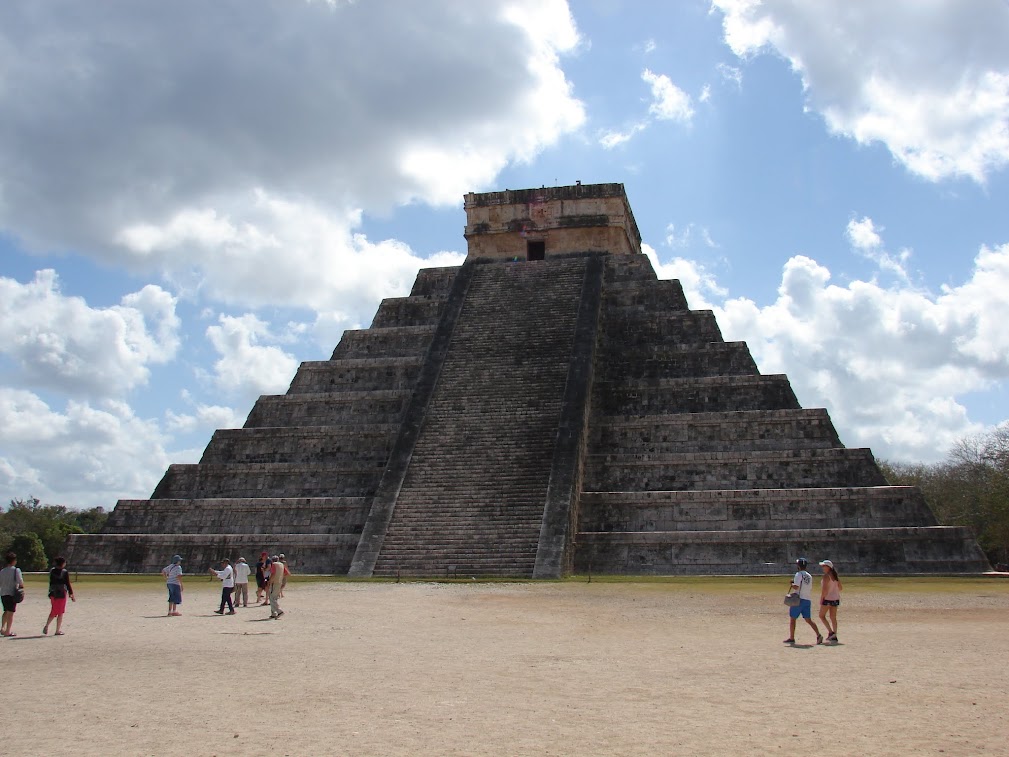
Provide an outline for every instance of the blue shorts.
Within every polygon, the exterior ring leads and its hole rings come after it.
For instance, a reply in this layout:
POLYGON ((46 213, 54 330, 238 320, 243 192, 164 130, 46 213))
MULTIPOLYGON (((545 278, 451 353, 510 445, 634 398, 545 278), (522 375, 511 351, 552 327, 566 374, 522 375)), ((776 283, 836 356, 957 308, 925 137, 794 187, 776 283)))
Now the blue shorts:
POLYGON ((182 592, 180 584, 167 584, 168 594, 168 602, 172 604, 182 604, 182 592))
POLYGON ((794 607, 789 607, 789 614, 791 619, 798 619, 800 616, 807 619, 811 619, 811 600, 807 599, 801 599, 799 605, 794 607))

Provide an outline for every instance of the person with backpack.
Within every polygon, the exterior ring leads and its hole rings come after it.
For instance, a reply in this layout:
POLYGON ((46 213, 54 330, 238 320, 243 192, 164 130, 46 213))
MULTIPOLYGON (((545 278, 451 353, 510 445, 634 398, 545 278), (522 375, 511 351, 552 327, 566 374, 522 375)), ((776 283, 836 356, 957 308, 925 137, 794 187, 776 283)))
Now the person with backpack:
POLYGON ((61 629, 68 595, 72 602, 76 601, 70 581, 65 558, 57 557, 54 561, 54 566, 49 575, 49 591, 48 595, 51 601, 51 611, 42 631, 44 635, 48 634, 50 624, 55 618, 56 622, 55 635, 64 635, 61 629))
POLYGON ((807 561, 801 557, 796 560, 796 569, 790 588, 790 593, 799 592, 799 604, 795 606, 789 606, 790 623, 789 628, 789 637, 783 641, 787 644, 794 644, 796 621, 801 616, 816 634, 816 644, 823 644, 823 638, 816 623, 811 619, 811 600, 812 576, 806 571, 807 561))

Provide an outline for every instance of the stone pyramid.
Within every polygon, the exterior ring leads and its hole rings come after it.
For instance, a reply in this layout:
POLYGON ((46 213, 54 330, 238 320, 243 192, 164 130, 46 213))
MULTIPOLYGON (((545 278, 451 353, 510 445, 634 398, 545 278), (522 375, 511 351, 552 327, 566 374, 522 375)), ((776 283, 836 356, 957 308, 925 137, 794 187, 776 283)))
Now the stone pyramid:
POLYGON ((69 560, 82 571, 157 571, 176 551, 198 568, 221 558, 284 552, 297 572, 379 576, 487 575, 555 578, 573 571, 615 574, 761 574, 786 572, 797 555, 832 559, 846 573, 971 573, 988 566, 968 529, 938 526, 917 488, 887 486, 869 450, 843 447, 824 409, 801 409, 785 375, 760 375, 745 343, 724 341, 711 311, 690 310, 678 281, 659 281, 640 249, 640 238, 622 184, 582 185, 466 195, 468 258, 461 267, 420 270, 409 297, 384 299, 369 329, 346 331, 330 360, 302 363, 286 395, 260 397, 242 429, 217 430, 198 464, 171 465, 149 500, 120 500, 101 534, 71 536, 69 560))

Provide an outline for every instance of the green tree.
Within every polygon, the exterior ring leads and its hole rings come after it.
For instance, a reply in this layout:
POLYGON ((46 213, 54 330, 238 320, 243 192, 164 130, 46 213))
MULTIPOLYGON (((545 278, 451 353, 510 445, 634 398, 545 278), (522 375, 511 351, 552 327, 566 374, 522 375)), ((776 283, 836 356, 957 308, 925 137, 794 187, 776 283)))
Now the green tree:
POLYGON ((25 532, 14 536, 8 550, 16 553, 19 567, 23 570, 32 571, 46 570, 48 563, 42 542, 34 532, 25 532))

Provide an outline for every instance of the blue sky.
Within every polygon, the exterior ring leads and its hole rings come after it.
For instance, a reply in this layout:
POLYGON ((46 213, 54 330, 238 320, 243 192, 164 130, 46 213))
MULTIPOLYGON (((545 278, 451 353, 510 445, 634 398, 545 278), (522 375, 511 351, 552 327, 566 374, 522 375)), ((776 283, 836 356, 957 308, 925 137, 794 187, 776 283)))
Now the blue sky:
POLYGON ((954 442, 1009 418, 1009 212, 1009 4, 1001 0, 893 0, 883 3, 729 0, 678 3, 610 0, 464 0, 116 2, 88 5, 58 1, 0 5, 0 483, 7 498, 28 496, 73 506, 113 505, 119 497, 147 497, 170 462, 196 462, 215 428, 241 425, 258 394, 284 392, 300 361, 328 358, 344 329, 367 325, 382 297, 406 294, 418 267, 457 264, 465 253, 463 193, 556 184, 622 182, 659 276, 682 280, 692 307, 714 309, 726 339, 747 341, 763 373, 787 373, 804 406, 829 408, 843 441, 893 460, 939 461, 954 442))

